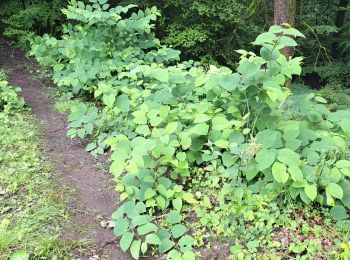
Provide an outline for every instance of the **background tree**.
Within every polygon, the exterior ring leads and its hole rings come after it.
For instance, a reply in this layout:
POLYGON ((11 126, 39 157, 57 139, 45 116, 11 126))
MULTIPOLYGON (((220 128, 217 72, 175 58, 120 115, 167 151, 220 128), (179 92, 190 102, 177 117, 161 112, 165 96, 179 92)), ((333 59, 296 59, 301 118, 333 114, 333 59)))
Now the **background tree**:
MULTIPOLYGON (((293 26, 295 25, 296 13, 296 0, 274 0, 274 24, 279 25, 284 24, 282 23, 287 23, 293 26)), ((293 52, 292 48, 288 47, 287 47, 282 50, 282 51, 284 55, 288 58, 288 57, 293 56, 293 52)))
MULTIPOLYGON (((347 9, 349 2, 349 0, 339 0, 338 9, 335 20, 335 26, 340 29, 341 28, 344 26, 347 9)), ((335 59, 339 58, 340 53, 339 48, 339 42, 337 41, 335 41, 332 47, 332 52, 333 56, 335 59)), ((338 38, 341 37, 340 33, 338 32, 334 34, 334 37, 338 38)))
MULTIPOLYGON (((239 55, 234 50, 241 49, 247 49, 256 35, 264 31, 273 24, 280 24, 287 22, 303 32, 306 36, 306 40, 299 40, 300 46, 294 55, 303 56, 304 60, 304 74, 312 75, 317 83, 312 86, 320 87, 329 83, 340 84, 345 87, 350 87, 350 80, 347 76, 350 72, 350 65, 348 61, 350 57, 350 25, 347 10, 350 0, 197 0, 169 0, 165 1, 149 0, 108 0, 111 6, 133 4, 139 5, 133 9, 157 6, 162 15, 157 23, 155 33, 163 43, 180 50, 182 58, 186 60, 191 59, 199 61, 204 65, 217 64, 235 68, 239 55)), ((31 37, 36 34, 41 35, 45 33, 59 35, 61 26, 64 21, 60 11, 66 4, 67 0, 0 0, 0 19, 5 23, 7 35, 19 40, 21 45, 28 44, 31 37), (23 10, 23 2, 25 2, 25 10, 23 10)), ((292 50, 287 48, 284 52, 288 56, 293 55, 292 50)))

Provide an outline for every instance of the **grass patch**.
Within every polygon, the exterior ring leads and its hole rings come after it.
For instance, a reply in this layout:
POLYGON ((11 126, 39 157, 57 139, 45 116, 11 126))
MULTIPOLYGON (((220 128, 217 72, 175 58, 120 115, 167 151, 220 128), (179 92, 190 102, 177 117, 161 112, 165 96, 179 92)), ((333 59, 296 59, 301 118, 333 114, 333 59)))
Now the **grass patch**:
POLYGON ((28 112, 18 112, 6 117, 0 125, 0 258, 7 259, 12 255, 25 255, 37 259, 50 259, 67 257, 72 253, 73 249, 81 245, 82 241, 64 241, 60 236, 63 225, 69 224, 67 213, 65 209, 68 197, 65 190, 59 189, 59 184, 51 179, 52 166, 43 159, 40 154, 41 144, 41 136, 36 122, 28 112))

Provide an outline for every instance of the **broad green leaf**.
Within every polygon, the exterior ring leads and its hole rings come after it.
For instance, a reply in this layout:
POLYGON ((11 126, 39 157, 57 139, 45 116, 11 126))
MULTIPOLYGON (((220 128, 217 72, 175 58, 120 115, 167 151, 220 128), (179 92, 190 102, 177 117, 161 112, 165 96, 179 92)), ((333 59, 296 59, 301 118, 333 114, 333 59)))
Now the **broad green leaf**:
POLYGON ((182 256, 182 260, 196 260, 196 254, 192 251, 186 251, 182 256))
POLYGON ((170 238, 171 236, 171 235, 168 231, 164 229, 160 229, 157 233, 157 236, 162 240, 166 238, 170 238))
POLYGON ((301 190, 299 193, 301 200, 306 204, 310 204, 312 201, 311 200, 306 194, 304 190, 301 190))
POLYGON ((178 211, 181 211, 182 207, 182 199, 180 198, 175 198, 177 199, 173 199, 172 202, 174 209, 178 211))
POLYGON ((86 151, 89 152, 93 150, 97 147, 96 143, 89 143, 86 148, 86 151))
POLYGON ((254 166, 256 165, 249 165, 246 167, 242 168, 242 170, 245 175, 247 180, 249 181, 253 179, 259 174, 259 170, 254 166))
POLYGON ((279 150, 277 159, 281 162, 282 162, 289 166, 299 166, 300 164, 300 155, 290 149, 286 148, 279 150))
POLYGON ((156 194, 155 190, 151 189, 153 188, 149 188, 145 191, 144 195, 144 199, 146 200, 151 198, 155 196, 156 194))
MULTIPOLYGON (((342 173, 335 167, 331 169, 331 173, 326 176, 326 179, 331 182, 333 183, 337 183, 341 180, 342 176, 342 173)), ((342 168, 341 170, 343 170, 342 168)))
POLYGON ((135 130, 135 132, 144 136, 147 136, 151 134, 149 127, 146 125, 139 125, 135 130))
POLYGON ((228 148, 229 143, 227 142, 229 141, 223 140, 216 140, 214 144, 220 148, 228 148))
POLYGON ((155 224, 151 223, 147 223, 143 225, 138 227, 137 230, 138 234, 140 235, 144 235, 152 232, 156 232, 158 229, 158 228, 155 224))
POLYGON ((148 244, 146 242, 142 242, 141 247, 141 251, 144 255, 146 253, 148 248, 148 244))
POLYGON ((217 116, 212 119, 212 129, 215 130, 223 130, 231 127, 232 124, 224 117, 218 116, 217 116))
POLYGON ((133 120, 136 124, 145 125, 147 124, 147 120, 146 113, 144 111, 136 111, 131 114, 135 117, 134 118, 133 120))
POLYGON ((218 83, 219 83, 220 86, 226 90, 231 91, 237 88, 239 84, 240 79, 238 74, 236 73, 234 74, 232 74, 221 77, 218 83))
POLYGON ((259 143, 263 145, 263 148, 269 148, 273 147, 277 140, 277 135, 278 133, 279 132, 267 129, 262 131, 261 131, 257 133, 256 138, 259 143))
POLYGON ((165 186, 161 184, 157 185, 157 190, 159 193, 160 194, 164 196, 164 197, 168 197, 166 195, 167 190, 165 186))
POLYGON ((305 35, 300 32, 296 29, 291 27, 287 28, 283 28, 283 33, 284 35, 288 35, 296 37, 299 37, 306 38, 305 35))
POLYGON ((350 135, 350 119, 348 118, 343 119, 340 123, 340 126, 344 132, 348 135, 350 135))
POLYGON ((130 109, 130 102, 129 97, 125 94, 123 94, 119 96, 118 97, 116 101, 116 104, 119 109, 123 112, 128 112, 130 109))
POLYGON ((152 73, 152 76, 161 82, 166 83, 169 81, 169 72, 165 69, 154 69, 152 73))
POLYGON ((130 247, 130 251, 131 255, 134 259, 139 259, 140 250, 141 244, 141 240, 134 240, 131 245, 130 247))
POLYGON ((304 177, 302 172, 298 166, 294 165, 290 165, 289 167, 288 165, 288 172, 290 173, 291 177, 294 181, 302 181, 304 177))
POLYGON ((310 121, 313 122, 320 122, 322 120, 322 116, 319 112, 315 111, 309 111, 307 115, 310 121))
POLYGON ((150 244, 160 245, 161 241, 159 237, 155 234, 154 233, 146 235, 145 239, 145 243, 146 242, 150 244))
POLYGON ((350 192, 348 191, 344 191, 344 194, 341 201, 342 201, 343 205, 347 207, 349 210, 350 208, 350 192))
POLYGON ((180 251, 183 252, 184 252, 192 250, 192 247, 194 240, 191 236, 187 235, 186 235, 182 237, 181 238, 178 242, 178 244, 180 247, 180 251))
POLYGON ((172 250, 169 252, 168 252, 167 256, 167 260, 183 260, 183 258, 180 252, 174 249, 172 250))
POLYGON ((123 251, 126 252, 129 248, 133 239, 134 235, 134 233, 129 232, 125 232, 122 237, 120 241, 120 246, 123 251))
POLYGON ((113 94, 109 94, 111 95, 105 95, 103 96, 103 100, 104 104, 110 108, 112 108, 114 105, 115 99, 115 95, 113 94))
POLYGON ((343 195, 343 190, 340 185, 333 183, 331 183, 327 185, 326 189, 326 193, 330 195, 335 198, 342 199, 343 195))
POLYGON ((174 238, 178 238, 185 234, 188 230, 188 228, 181 224, 176 224, 178 225, 174 225, 171 229, 172 237, 174 238))
POLYGON ((272 167, 272 174, 275 180, 280 183, 284 183, 288 181, 289 177, 289 174, 287 173, 287 169, 285 164, 277 162, 275 162, 272 167))
POLYGON ((279 38, 278 42, 278 46, 280 46, 280 48, 289 47, 294 47, 298 45, 296 42, 296 41, 291 38, 286 36, 283 36, 279 38))
POLYGON ((235 130, 237 131, 234 131, 230 134, 229 139, 230 143, 234 143, 239 144, 243 143, 245 139, 244 135, 240 132, 242 131, 235 130))
POLYGON ((148 215, 139 215, 132 218, 132 226, 137 226, 145 224, 150 222, 151 220, 150 216, 148 215))
POLYGON ((320 96, 316 96, 315 98, 315 102, 316 101, 320 103, 327 104, 327 100, 320 96))
POLYGON ((347 168, 343 168, 339 170, 341 171, 340 172, 345 176, 350 177, 350 170, 347 168))
POLYGON ((350 161, 346 160, 340 160, 336 162, 336 167, 341 168, 350 168, 350 161))
POLYGON ((262 171, 268 168, 272 165, 275 160, 275 157, 276 155, 274 150, 261 149, 256 155, 256 158, 255 158, 258 164, 258 168, 261 172, 262 171))
POLYGON ((156 197, 156 200, 160 208, 161 209, 165 209, 166 205, 166 201, 164 197, 159 195, 159 196, 156 197))
POLYGON ((124 234, 127 230, 129 226, 129 221, 127 219, 123 218, 116 220, 114 226, 114 234, 117 238, 118 237, 124 234))
POLYGON ((237 157, 232 155, 230 152, 227 151, 222 154, 222 161, 224 166, 226 167, 230 167, 237 161, 237 157))
POLYGON ((77 133, 78 137, 80 137, 82 140, 84 138, 86 133, 85 129, 80 129, 76 131, 78 132, 77 133))
POLYGON ((124 213, 126 213, 127 214, 129 218, 131 218, 136 214, 134 214, 136 207, 136 205, 134 201, 131 200, 129 201, 124 204, 123 205, 123 209, 124 213))
POLYGON ((273 44, 277 37, 274 33, 269 32, 265 32, 265 33, 260 34, 253 43, 253 44, 257 45, 261 45, 267 43, 273 44))
POLYGON ((333 219, 338 221, 341 220, 348 219, 349 216, 348 215, 344 207, 339 205, 332 207, 331 211, 330 209, 330 214, 333 219))
POLYGON ((211 119, 211 117, 205 114, 196 114, 194 121, 195 124, 200 123, 206 122, 207 121, 211 119))
POLYGON ((168 238, 166 238, 161 240, 161 244, 159 246, 159 252, 162 254, 168 251, 174 247, 175 245, 175 243, 168 238))
POLYGON ((187 153, 181 152, 176 154, 176 158, 180 161, 185 161, 186 159, 186 154, 187 153))
POLYGON ((167 134, 171 134, 175 132, 178 126, 178 122, 172 122, 170 123, 166 126, 165 131, 167 134))
POLYGON ((166 219, 169 224, 175 224, 180 222, 181 220, 181 216, 179 212, 175 210, 173 210, 167 215, 166 219))
POLYGON ((197 135, 207 135, 208 133, 209 127, 208 125, 204 123, 199 123, 201 124, 198 124, 194 126, 190 129, 190 132, 197 135))
POLYGON ((280 101, 284 101, 287 97, 286 93, 282 91, 282 89, 278 87, 271 86, 264 84, 263 87, 264 91, 265 89, 269 97, 272 101, 273 103, 271 104, 275 104, 277 100, 280 101))
POLYGON ((187 192, 185 194, 184 192, 182 199, 188 203, 191 204, 196 204, 198 202, 191 193, 187 192))
POLYGON ((316 199, 317 195, 317 189, 316 185, 312 184, 313 185, 308 185, 304 187, 305 194, 309 197, 309 199, 313 201, 314 200, 316 199))
POLYGON ((180 139, 180 143, 183 149, 186 150, 191 146, 192 140, 189 136, 181 136, 180 139))

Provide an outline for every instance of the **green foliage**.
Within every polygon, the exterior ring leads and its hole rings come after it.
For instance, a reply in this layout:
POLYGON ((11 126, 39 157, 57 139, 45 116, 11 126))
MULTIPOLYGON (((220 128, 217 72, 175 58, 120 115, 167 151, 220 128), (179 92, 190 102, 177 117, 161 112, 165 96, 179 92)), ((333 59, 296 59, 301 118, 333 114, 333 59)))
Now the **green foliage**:
POLYGON ((350 98, 349 93, 345 90, 341 84, 327 84, 317 93, 320 95, 328 101, 330 110, 346 110, 350 108, 350 98))
POLYGON ((156 31, 163 43, 174 47, 181 50, 183 58, 199 60, 206 65, 218 63, 235 67, 234 61, 238 56, 232 49, 246 48, 248 42, 251 42, 255 36, 260 33, 269 26, 267 18, 270 12, 270 5, 264 1, 258 0, 251 1, 239 0, 232 1, 228 0, 217 1, 213 0, 198 1, 186 0, 170 0, 162 2, 151 0, 142 1, 124 0, 120 1, 111 1, 120 5, 129 4, 137 4, 142 8, 150 7, 156 5, 164 17, 160 20, 158 29, 156 31))
MULTIPOLYGON (((115 236, 121 237, 120 244, 123 250, 129 250, 134 259, 151 252, 168 253, 168 259, 194 259, 193 246, 195 241, 184 224, 194 210, 200 218, 201 209, 209 209, 218 204, 222 214, 226 207, 232 207, 247 194, 259 194, 266 195, 276 192, 308 204, 313 202, 332 207, 332 215, 337 219, 343 219, 345 207, 349 207, 348 196, 350 162, 345 152, 350 131, 349 111, 340 110, 333 113, 326 108, 326 99, 310 93, 295 100, 289 97, 293 94, 285 85, 295 75, 300 75, 302 58, 298 57, 288 59, 279 52, 283 48, 297 46, 295 37, 305 37, 299 31, 287 25, 271 27, 268 32, 260 34, 253 43, 260 51, 260 55, 242 50, 236 52, 241 55, 236 73, 226 67, 211 66, 206 70, 193 61, 179 63, 179 52, 160 44, 153 31, 155 21, 160 12, 154 7, 132 13, 133 6, 109 8, 106 0, 91 0, 88 5, 72 0, 68 8, 63 11, 72 22, 65 26, 62 40, 46 35, 38 39, 31 52, 41 64, 53 68, 53 78, 61 90, 85 98, 86 102, 73 107, 70 119, 70 137, 93 138, 87 149, 98 155, 107 149, 111 150, 111 163, 110 172, 114 175, 123 205, 113 214, 115 236), (214 189, 217 194, 217 201, 212 202, 209 196, 201 196, 201 189, 191 188, 190 183, 204 172, 209 172, 207 189, 214 189)), ((226 229, 229 224, 225 223, 220 229, 226 229)), ((250 248, 258 248, 252 241, 250 248)), ((244 217, 249 221, 251 213, 244 217)))
POLYGON ((6 79, 6 75, 4 71, 0 69, 0 118, 7 114, 13 113, 15 111, 20 110, 23 108, 24 104, 24 100, 17 95, 21 91, 20 88, 15 88, 9 85, 9 84, 6 79))
MULTIPOLYGON (((243 0, 224 0, 220 1, 212 0, 180 0, 157 1, 153 0, 109 0, 111 6, 119 5, 138 4, 140 10, 156 5, 163 16, 157 24, 156 34, 164 44, 170 45, 181 50, 183 58, 188 59, 200 60, 204 65, 219 64, 235 68, 235 61, 239 57, 232 49, 246 48, 256 35, 267 29, 271 24, 273 13, 273 5, 262 0, 247 1, 243 0)), ((349 86, 346 76, 348 70, 349 49, 348 38, 350 29, 348 16, 345 17, 344 25, 340 28, 336 27, 335 20, 338 10, 339 0, 303 0, 297 3, 296 14, 296 28, 303 31, 307 37, 306 41, 301 40, 301 45, 296 54, 305 58, 306 72, 315 72, 326 81, 321 84, 339 82, 339 75, 346 75, 343 79, 345 87, 349 86)), ((41 35, 45 32, 56 35, 61 33, 60 25, 66 21, 60 11, 66 3, 66 1, 55 0, 51 1, 38 0, 24 1, 24 7, 21 0, 3 0, 0 4, 0 17, 4 18, 6 29, 6 34, 19 39, 21 46, 28 47, 35 33, 41 35)))
POLYGON ((21 47, 28 48, 32 40, 36 34, 42 35, 43 33, 58 34, 60 26, 56 26, 61 23, 63 16, 60 10, 64 5, 64 1, 57 0, 49 1, 40 0, 30 1, 24 1, 24 7, 20 0, 9 1, 1 2, 0 7, 5 8, 5 12, 2 16, 0 11, 1 20, 5 25, 4 35, 14 38, 21 47))
POLYGON ((339 29, 335 23, 337 12, 340 11, 338 6, 341 1, 334 0, 328 1, 321 0, 321 1, 312 0, 304 2, 296 9, 299 9, 299 15, 297 19, 297 27, 305 33, 307 40, 300 42, 301 48, 299 54, 305 57, 305 67, 303 70, 304 74, 313 73, 319 77, 320 81, 320 85, 324 86, 327 84, 342 84, 343 88, 348 88, 350 84, 347 76, 350 69, 348 59, 349 61, 348 41, 349 43, 349 20, 348 15, 345 16, 344 23, 339 29))

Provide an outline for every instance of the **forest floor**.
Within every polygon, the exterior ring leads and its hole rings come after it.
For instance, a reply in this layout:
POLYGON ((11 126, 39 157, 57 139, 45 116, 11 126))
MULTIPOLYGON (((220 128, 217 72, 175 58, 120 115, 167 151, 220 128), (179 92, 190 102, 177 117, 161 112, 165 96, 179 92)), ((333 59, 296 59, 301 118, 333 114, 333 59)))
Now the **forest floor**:
POLYGON ((0 38, 0 67, 8 73, 10 85, 22 88, 22 96, 34 115, 38 120, 43 133, 44 143, 43 156, 48 159, 54 166, 54 179, 62 182, 62 189, 73 190, 68 203, 68 213, 71 223, 75 223, 75 227, 63 228, 61 240, 90 240, 94 243, 87 253, 75 252, 77 256, 86 259, 100 259, 104 254, 104 258, 121 260, 130 258, 127 254, 123 253, 114 239, 113 229, 104 227, 108 222, 110 217, 117 207, 118 195, 113 189, 113 181, 103 168, 98 166, 105 163, 94 158, 85 151, 85 143, 73 140, 66 136, 67 126, 66 115, 55 110, 53 100, 49 96, 50 82, 38 76, 39 69, 36 63, 26 57, 24 52, 14 47, 4 38, 0 38))

